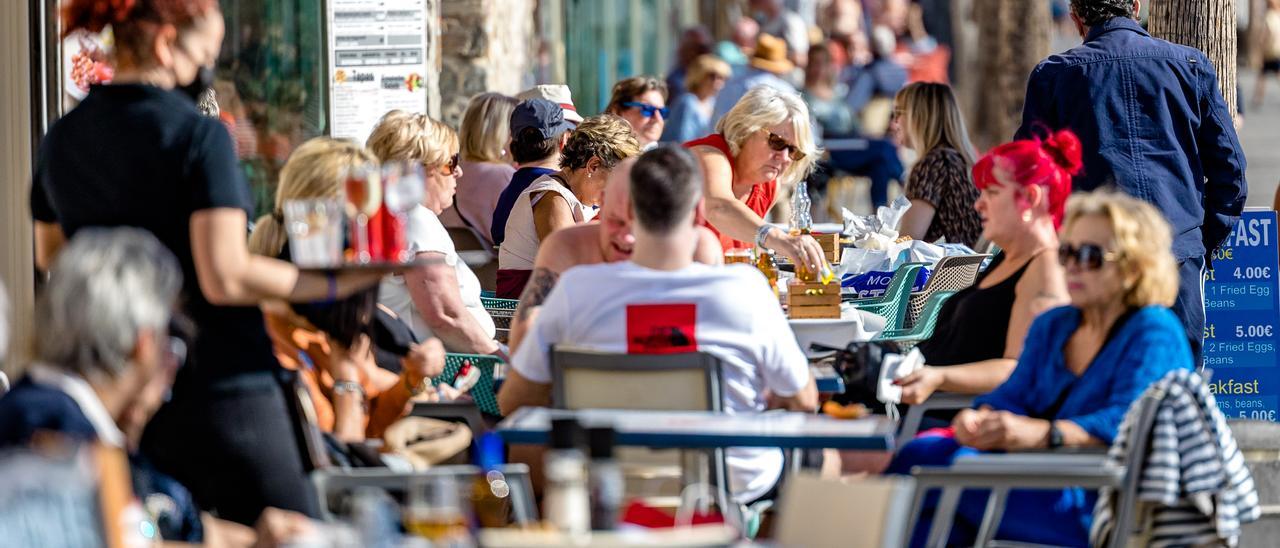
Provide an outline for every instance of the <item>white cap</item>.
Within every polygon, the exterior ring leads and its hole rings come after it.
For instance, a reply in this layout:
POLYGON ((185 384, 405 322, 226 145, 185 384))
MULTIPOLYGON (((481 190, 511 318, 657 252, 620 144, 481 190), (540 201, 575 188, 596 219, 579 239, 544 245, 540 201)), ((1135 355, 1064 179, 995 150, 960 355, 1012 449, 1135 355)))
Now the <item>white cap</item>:
POLYGON ((536 86, 517 95, 516 98, 520 101, 536 98, 542 98, 558 104, 564 111, 564 119, 576 124, 583 121, 583 117, 578 113, 572 100, 570 88, 566 85, 560 84, 546 84, 536 86))

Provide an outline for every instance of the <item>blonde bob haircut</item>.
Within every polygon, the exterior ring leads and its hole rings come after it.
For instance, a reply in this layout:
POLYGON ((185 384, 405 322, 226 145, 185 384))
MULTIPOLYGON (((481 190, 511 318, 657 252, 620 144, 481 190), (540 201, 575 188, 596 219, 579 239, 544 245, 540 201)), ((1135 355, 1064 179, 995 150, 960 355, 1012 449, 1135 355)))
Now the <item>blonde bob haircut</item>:
POLYGON ((509 119, 517 103, 516 99, 505 95, 490 92, 480 94, 472 98, 464 114, 460 129, 462 159, 471 162, 504 163, 505 149, 510 138, 509 119))
POLYGON ((732 107, 716 125, 717 133, 723 134, 735 159, 740 152, 742 145, 755 133, 787 121, 791 122, 795 135, 794 143, 806 156, 799 161, 793 162, 779 178, 780 182, 788 183, 801 180, 809 174, 820 152, 814 141, 808 108, 798 95, 762 85, 751 89, 732 107))
POLYGON ((1125 293, 1123 297, 1125 305, 1136 308, 1153 305, 1169 307, 1174 304, 1178 290, 1179 276, 1176 262, 1170 250, 1172 241, 1171 231, 1162 214, 1151 205, 1130 196, 1110 191, 1074 194, 1068 201, 1063 228, 1064 234, 1076 222, 1085 217, 1099 217, 1108 223, 1114 235, 1113 245, 1117 264, 1124 279, 1125 293))
POLYGON ((279 256, 287 239, 283 224, 283 206, 286 201, 302 199, 339 199, 342 195, 346 171, 350 168, 362 165, 377 165, 377 160, 371 152, 351 141, 326 137, 316 137, 305 142, 292 152, 281 171, 272 213, 259 218, 249 239, 249 248, 252 253, 272 257, 279 256))
POLYGON ((968 169, 975 163, 975 155, 958 102, 951 87, 945 84, 921 82, 914 82, 906 86, 897 93, 894 105, 901 111, 902 123, 907 130, 918 155, 922 157, 935 150, 944 147, 956 150, 963 158, 968 169))
POLYGON ((411 113, 399 110, 393 110, 386 113, 373 129, 366 142, 366 146, 381 162, 400 161, 418 161, 429 167, 437 167, 447 164, 453 155, 459 151, 459 139, 456 131, 439 121, 435 120, 424 114, 411 113))

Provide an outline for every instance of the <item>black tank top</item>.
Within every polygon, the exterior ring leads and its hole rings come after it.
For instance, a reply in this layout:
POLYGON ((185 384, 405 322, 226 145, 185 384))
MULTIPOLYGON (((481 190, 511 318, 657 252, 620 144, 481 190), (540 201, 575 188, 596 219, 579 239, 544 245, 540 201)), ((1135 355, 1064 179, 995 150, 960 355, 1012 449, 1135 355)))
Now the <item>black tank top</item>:
POLYGON ((955 294, 943 306, 933 335, 918 346, 929 365, 942 366, 963 364, 1004 357, 1009 323, 1014 302, 1016 298, 1016 286, 1030 264, 1031 260, 1006 279, 988 288, 979 287, 987 275, 1003 262, 1005 255, 1001 252, 977 279, 975 284, 955 294))

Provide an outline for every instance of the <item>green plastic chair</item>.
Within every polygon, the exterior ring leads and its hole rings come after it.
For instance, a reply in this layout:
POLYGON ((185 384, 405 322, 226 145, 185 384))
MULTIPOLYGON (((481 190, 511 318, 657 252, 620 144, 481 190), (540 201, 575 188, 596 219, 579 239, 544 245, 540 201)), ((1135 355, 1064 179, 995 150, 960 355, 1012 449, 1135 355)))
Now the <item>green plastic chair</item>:
POLYGON ((461 354, 448 353, 445 358, 445 366, 443 372, 432 380, 433 385, 444 383, 452 384, 463 365, 468 362, 481 371, 481 377, 477 384, 470 389, 469 393, 475 402, 478 409, 484 413, 495 416, 501 416, 496 399, 496 392, 494 384, 494 377, 495 369, 504 362, 495 356, 487 355, 461 354))
POLYGON ((894 274, 884 294, 880 296, 846 301, 854 305, 860 310, 876 314, 885 318, 887 330, 899 330, 903 328, 910 303, 911 293, 920 269, 926 267, 928 263, 905 263, 900 266, 894 274))
POLYGON ((923 311, 913 326, 906 328, 887 329, 873 340, 879 342, 916 343, 929 338, 935 329, 941 309, 946 300, 953 296, 956 292, 947 291, 934 293, 928 300, 923 311))

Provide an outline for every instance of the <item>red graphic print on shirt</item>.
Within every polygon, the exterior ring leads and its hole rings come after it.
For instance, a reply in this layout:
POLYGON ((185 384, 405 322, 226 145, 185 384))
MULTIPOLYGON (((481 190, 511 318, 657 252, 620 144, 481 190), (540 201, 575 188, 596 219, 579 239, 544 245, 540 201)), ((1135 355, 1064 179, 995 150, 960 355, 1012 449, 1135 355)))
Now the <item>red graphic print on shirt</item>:
POLYGON ((697 306, 691 303, 685 304, 634 304, 626 306, 627 353, 636 354, 659 354, 693 352, 697 351, 696 328, 697 306))

